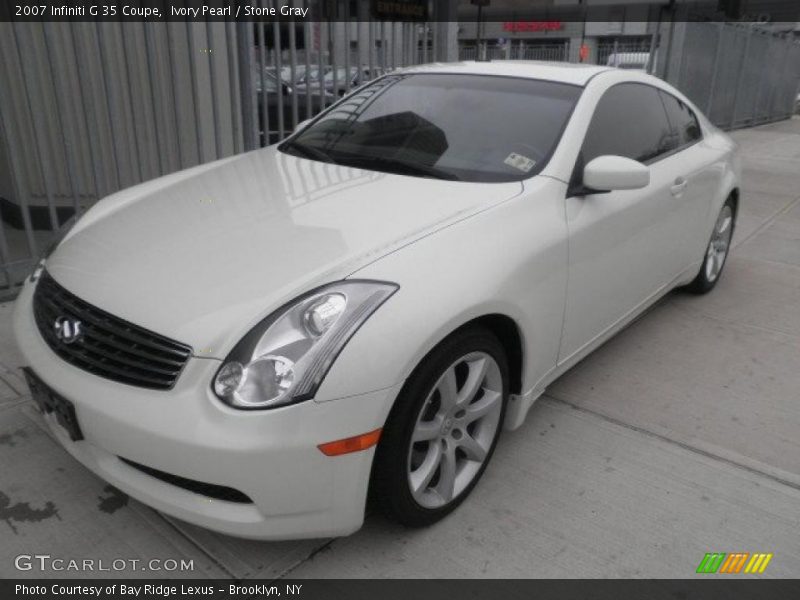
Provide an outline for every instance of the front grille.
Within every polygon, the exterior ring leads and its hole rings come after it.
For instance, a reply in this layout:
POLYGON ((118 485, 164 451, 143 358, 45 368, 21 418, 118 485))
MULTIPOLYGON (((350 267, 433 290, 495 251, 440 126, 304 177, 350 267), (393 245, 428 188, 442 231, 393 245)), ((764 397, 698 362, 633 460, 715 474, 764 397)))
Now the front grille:
POLYGON ((85 302, 62 287, 45 271, 41 276, 34 294, 33 307, 36 324, 45 341, 62 359, 86 371, 111 380, 139 387, 160 390, 171 389, 192 352, 190 347, 157 334, 123 320, 85 302), (71 343, 66 343, 57 336, 56 321, 61 317, 80 323, 80 335, 71 343))
POLYGON ((119 457, 126 464, 148 475, 167 483, 204 496, 220 500, 237 503, 246 504, 252 503, 251 498, 242 492, 233 488, 194 480, 171 474, 119 457))

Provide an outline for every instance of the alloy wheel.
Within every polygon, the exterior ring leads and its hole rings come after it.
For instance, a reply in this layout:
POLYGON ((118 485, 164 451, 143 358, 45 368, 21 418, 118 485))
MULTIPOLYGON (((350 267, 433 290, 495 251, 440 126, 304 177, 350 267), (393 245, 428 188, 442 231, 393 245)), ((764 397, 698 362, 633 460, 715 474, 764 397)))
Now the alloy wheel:
POLYGON ((460 495, 479 473, 488 455, 498 431, 503 404, 503 382, 499 364, 486 352, 474 352, 463 356, 446 369, 429 393, 419 413, 412 435, 407 464, 408 484, 414 500, 423 507, 433 509, 447 505, 460 495))
POLYGON ((730 205, 726 204, 722 209, 714 227, 711 240, 708 247, 706 255, 705 270, 706 279, 710 282, 715 282, 721 271, 728 253, 733 229, 733 215, 730 205))

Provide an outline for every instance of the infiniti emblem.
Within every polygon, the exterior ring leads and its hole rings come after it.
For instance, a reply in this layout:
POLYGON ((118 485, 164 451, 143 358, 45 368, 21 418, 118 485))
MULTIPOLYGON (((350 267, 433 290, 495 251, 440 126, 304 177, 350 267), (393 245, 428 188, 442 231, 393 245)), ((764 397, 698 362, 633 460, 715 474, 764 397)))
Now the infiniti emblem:
POLYGON ((60 316, 55 320, 54 325, 55 332, 58 339, 66 344, 71 344, 77 341, 82 336, 82 325, 81 321, 62 316, 60 316))

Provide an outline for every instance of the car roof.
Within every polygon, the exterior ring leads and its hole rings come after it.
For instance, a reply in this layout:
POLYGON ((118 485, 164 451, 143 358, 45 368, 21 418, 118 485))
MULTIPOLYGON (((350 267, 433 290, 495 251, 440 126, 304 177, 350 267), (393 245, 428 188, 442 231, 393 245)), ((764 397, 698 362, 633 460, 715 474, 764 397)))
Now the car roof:
POLYGON ((449 73, 506 76, 546 80, 584 86, 595 75, 602 72, 612 70, 610 67, 579 63, 555 62, 520 60, 503 60, 498 62, 484 61, 463 61, 451 63, 433 63, 405 68, 401 72, 410 73, 449 73))

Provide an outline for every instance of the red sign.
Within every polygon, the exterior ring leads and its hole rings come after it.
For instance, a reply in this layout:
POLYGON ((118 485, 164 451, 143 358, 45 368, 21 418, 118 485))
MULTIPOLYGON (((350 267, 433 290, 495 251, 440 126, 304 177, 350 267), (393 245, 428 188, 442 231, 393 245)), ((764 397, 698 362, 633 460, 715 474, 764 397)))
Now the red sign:
POLYGON ((559 21, 518 21, 514 22, 503 22, 503 30, 510 32, 536 32, 557 31, 563 29, 563 22, 559 21))
POLYGON ((589 54, 589 48, 587 44, 582 44, 579 51, 579 55, 581 62, 585 61, 588 58, 589 54))

